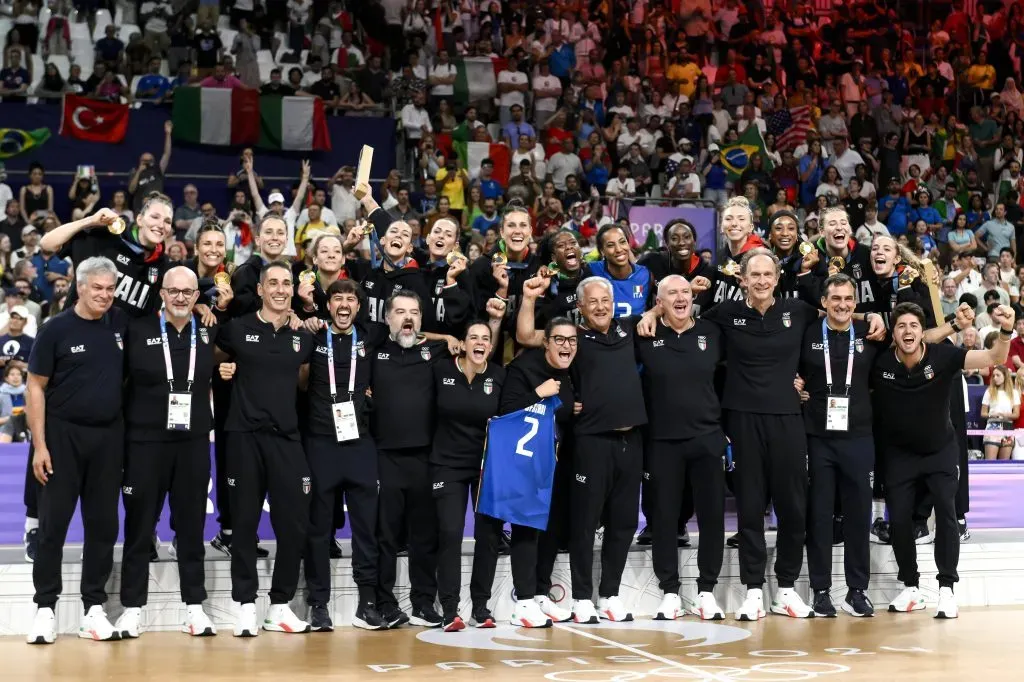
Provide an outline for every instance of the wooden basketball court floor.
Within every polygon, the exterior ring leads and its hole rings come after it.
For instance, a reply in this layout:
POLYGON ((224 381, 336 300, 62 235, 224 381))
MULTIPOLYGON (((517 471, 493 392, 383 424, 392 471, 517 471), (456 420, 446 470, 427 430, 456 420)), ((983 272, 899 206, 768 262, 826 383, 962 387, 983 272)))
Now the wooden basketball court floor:
POLYGON ((566 682, 622 682, 666 680, 777 682, 804 680, 904 682, 922 680, 1002 681, 1024 679, 1023 607, 965 608, 957 621, 933 620, 932 610, 910 614, 879 613, 874 619, 837 618, 799 621, 773 615, 758 623, 739 623, 731 619, 707 624, 691 617, 667 623, 642 618, 633 623, 586 626, 563 624, 547 630, 525 630, 504 625, 492 630, 467 630, 456 634, 410 627, 395 631, 363 632, 346 626, 333 632, 290 635, 263 632, 256 639, 238 639, 223 631, 215 638, 197 639, 171 632, 146 633, 138 640, 102 643, 61 636, 53 646, 28 646, 21 637, 0 637, 0 679, 13 681, 44 680, 176 682, 182 680, 283 680, 293 682, 334 679, 422 682, 426 680, 552 680, 566 682))

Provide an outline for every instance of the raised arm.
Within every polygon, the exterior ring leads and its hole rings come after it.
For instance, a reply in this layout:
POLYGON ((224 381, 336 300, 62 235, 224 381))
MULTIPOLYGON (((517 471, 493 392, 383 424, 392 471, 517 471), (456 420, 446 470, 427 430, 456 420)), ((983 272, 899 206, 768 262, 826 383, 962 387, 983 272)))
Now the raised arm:
POLYGON ((108 226, 119 216, 109 208, 102 208, 93 215, 61 225, 47 233, 41 239, 39 245, 42 250, 53 252, 57 252, 77 234, 84 229, 98 225, 108 226))
POLYGON ((964 362, 964 370, 981 370, 996 365, 1005 364, 1009 351, 1009 344, 1013 331, 1015 316, 1013 309, 1008 306, 1000 305, 991 314, 992 322, 1000 328, 992 348, 984 350, 974 350, 968 351, 964 362))
POLYGON ((551 279, 540 276, 536 276, 523 282, 523 294, 516 322, 516 339, 520 345, 531 347, 539 347, 543 345, 544 331, 535 328, 535 312, 536 300, 548 289, 551 279))

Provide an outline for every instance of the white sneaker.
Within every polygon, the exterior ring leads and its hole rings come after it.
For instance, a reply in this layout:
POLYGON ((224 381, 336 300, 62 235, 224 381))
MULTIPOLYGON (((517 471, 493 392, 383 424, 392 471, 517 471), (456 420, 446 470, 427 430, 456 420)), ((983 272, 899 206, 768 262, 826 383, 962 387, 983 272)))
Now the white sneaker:
POLYGON ((767 616, 764 606, 762 589, 748 589, 746 597, 735 615, 736 620, 743 621, 756 621, 767 616))
POLYGON ((888 606, 888 612, 910 612, 918 610, 922 610, 926 608, 925 600, 918 587, 906 587, 888 606))
POLYGON ((685 615, 679 595, 675 593, 665 593, 653 619, 656 620, 674 620, 685 615))
POLYGON ((511 620, 511 624, 528 628, 544 628, 551 627, 552 621, 541 609, 538 603, 533 599, 516 600, 511 620))
POLYGON ((215 636, 217 633, 215 626, 203 609, 202 605, 188 605, 186 611, 186 617, 181 629, 181 631, 187 634, 198 637, 215 636))
POLYGON ((256 637, 259 633, 258 622, 254 603, 248 603, 246 604, 241 604, 237 613, 233 633, 237 637, 256 637))
POLYGON ((84 639, 90 639, 98 641, 117 641, 120 637, 119 633, 109 621, 107 615, 101 605, 95 605, 89 609, 80 622, 80 626, 78 636, 84 639))
POLYGON ((51 644, 55 642, 56 636, 56 620, 54 610, 47 607, 39 607, 36 612, 30 631, 27 637, 28 644, 51 644))
POLYGON ((618 596, 599 599, 598 606, 598 610, 600 618, 614 622, 629 622, 633 620, 633 615, 627 611, 618 596))
POLYGON ((951 587, 940 587, 939 591, 939 595, 935 618, 944 619, 954 619, 958 617, 958 610, 957 599, 951 587))
POLYGON ((703 591, 698 593, 696 605, 690 612, 698 616, 703 620, 723 620, 725 616, 724 612, 717 603, 716 599, 712 591, 703 591))
POLYGON ((539 595, 534 597, 534 600, 537 604, 541 612, 554 622, 566 622, 572 619, 573 615, 572 611, 558 605, 546 595, 539 595))
POLYGON ((141 632, 141 608, 137 607, 127 607, 115 623, 114 628, 119 634, 121 639, 138 638, 141 632))
POLYGON ((585 600, 575 600, 573 604, 572 613, 572 618, 575 623, 582 624, 597 624, 599 620, 597 613, 591 600, 587 599, 585 600))
POLYGON ((306 633, 311 631, 311 625, 294 614, 294 613, 287 604, 275 604, 270 607, 262 626, 264 630, 276 632, 295 633, 306 633))
POLYGON ((794 618, 811 618, 815 616, 814 612, 802 599, 793 588, 780 588, 777 592, 771 604, 771 612, 775 614, 788 616, 794 618))

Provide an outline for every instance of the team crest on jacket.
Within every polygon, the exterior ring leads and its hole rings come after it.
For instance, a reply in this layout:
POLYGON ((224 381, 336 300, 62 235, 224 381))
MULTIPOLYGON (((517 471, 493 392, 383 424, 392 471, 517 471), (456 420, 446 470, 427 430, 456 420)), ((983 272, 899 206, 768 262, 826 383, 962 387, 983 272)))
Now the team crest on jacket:
POLYGON ((119 332, 115 332, 114 337, 115 335, 115 340, 119 350, 123 350, 124 348, 123 340, 122 336, 119 332))
POLYGON ((159 269, 156 267, 150 267, 148 270, 148 279, 151 284, 155 284, 159 277, 159 269))
POLYGON ((483 384, 483 391, 485 395, 491 395, 493 391, 493 378, 487 378, 483 384))
POLYGON ((302 477, 302 488, 303 494, 308 495, 311 490, 311 477, 302 477))
POLYGON ((706 336, 697 336, 697 346, 700 351, 705 351, 707 347, 707 340, 706 336))
POLYGON ((207 328, 200 328, 199 335, 201 339, 204 344, 209 344, 209 336, 207 328))
POLYGON ((618 336, 624 339, 627 335, 626 331, 620 326, 618 326, 617 329, 618 336))
POLYGON ((791 315, 788 311, 782 314, 782 324, 787 328, 791 327, 792 322, 791 321, 791 315))
POLYGON ((863 339, 855 339, 855 346, 856 352, 861 353, 863 353, 864 346, 863 339))
POLYGON ((358 341, 356 345, 358 357, 365 357, 365 349, 364 345, 362 341, 358 341))
POLYGON ((863 275, 862 266, 858 263, 853 263, 852 270, 853 278, 857 280, 861 280, 863 275))
POLYGON ((294 352, 299 352, 301 347, 301 340, 299 336, 293 335, 292 340, 292 347, 294 352))
POLYGON ((930 380, 934 378, 934 371, 931 365, 924 366, 923 374, 926 380, 930 380))
POLYGON ((431 359, 431 353, 429 347, 423 346, 420 351, 421 357, 425 362, 429 362, 431 359))

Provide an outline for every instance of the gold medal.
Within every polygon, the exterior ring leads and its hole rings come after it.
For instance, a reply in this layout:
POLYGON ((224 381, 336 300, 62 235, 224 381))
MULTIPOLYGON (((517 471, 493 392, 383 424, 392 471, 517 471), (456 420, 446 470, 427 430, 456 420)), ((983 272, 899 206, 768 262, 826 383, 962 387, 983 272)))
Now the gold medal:
POLYGON ((118 216, 107 227, 108 231, 115 235, 119 235, 123 233, 126 229, 126 222, 122 217, 118 216))
POLYGON ((231 280, 230 275, 226 272, 221 271, 215 274, 214 278, 214 282, 216 286, 229 286, 231 280))
POLYGON ((507 265, 508 261, 508 258, 505 253, 499 251, 493 255, 492 259, 492 263, 496 265, 507 265))
POLYGON ((558 276, 560 273, 560 269, 556 262, 551 261, 547 266, 547 269, 551 276, 558 276))
POLYGON ((909 267, 904 267, 898 276, 898 282, 899 286, 904 287, 910 286, 919 276, 918 270, 908 266, 909 267))
POLYGON ((457 248, 452 251, 446 256, 446 261, 450 267, 461 258, 466 258, 457 248))
POLYGON ((307 270, 302 272, 299 276, 300 284, 307 285, 313 285, 316 279, 316 274, 311 270, 307 270))
POLYGON ((738 267, 734 260, 730 260, 723 266, 719 266, 719 271, 728 276, 734 277, 738 271, 738 267))
POLYGON ((829 260, 829 264, 830 268, 834 268, 841 272, 845 268, 846 262, 844 258, 839 256, 835 256, 829 260))
POLYGON ((373 234, 375 230, 374 225, 368 221, 366 221, 362 228, 364 236, 369 236, 373 234))
POLYGON ((799 246, 799 251, 801 255, 806 257, 811 254, 814 250, 814 245, 809 242, 803 241, 799 246))

